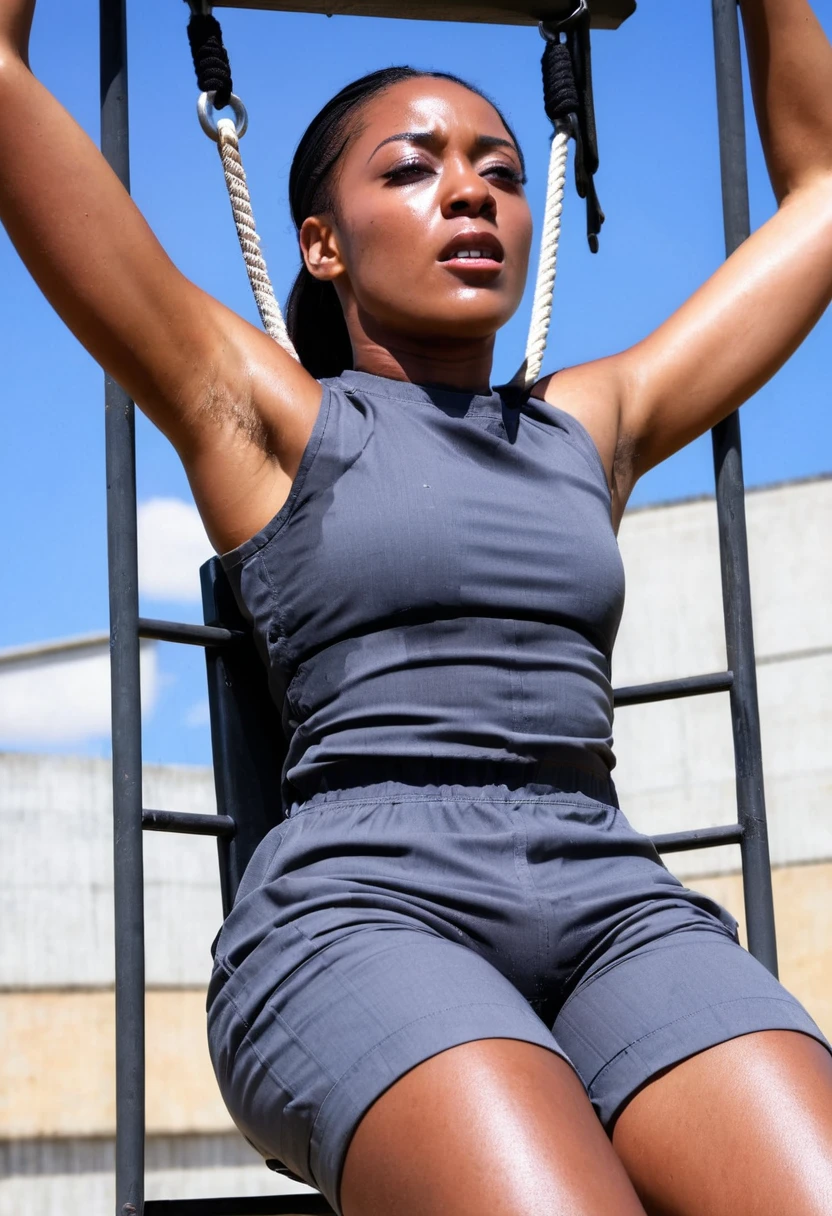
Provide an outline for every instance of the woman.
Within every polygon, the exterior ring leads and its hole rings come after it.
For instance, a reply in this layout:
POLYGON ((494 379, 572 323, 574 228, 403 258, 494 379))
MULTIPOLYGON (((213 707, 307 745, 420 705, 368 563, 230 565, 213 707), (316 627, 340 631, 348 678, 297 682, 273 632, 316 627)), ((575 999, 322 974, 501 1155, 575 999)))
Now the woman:
POLYGON ((732 915, 679 883, 618 810, 611 781, 609 661, 624 592, 614 533, 636 478, 731 412, 775 372, 815 324, 832 297, 832 52, 806 0, 742 0, 757 116, 780 209, 690 301, 645 341, 620 354, 544 378, 521 406, 489 388, 494 335, 519 305, 532 235, 519 146, 499 111, 455 78, 392 69, 351 85, 314 120, 296 153, 290 188, 304 265, 288 313, 302 364, 179 275, 94 147, 27 68, 33 0, 0 0, 0 107, 17 136, 15 156, 0 162, 0 216, 31 272, 78 338, 176 445, 210 536, 254 625, 291 741, 285 776, 288 817, 258 848, 218 942, 209 1000, 209 1039, 219 1083, 236 1122, 258 1150, 316 1184, 345 1216, 565 1213, 805 1216, 832 1212, 832 1060, 829 1045, 804 1008, 739 945, 732 915))

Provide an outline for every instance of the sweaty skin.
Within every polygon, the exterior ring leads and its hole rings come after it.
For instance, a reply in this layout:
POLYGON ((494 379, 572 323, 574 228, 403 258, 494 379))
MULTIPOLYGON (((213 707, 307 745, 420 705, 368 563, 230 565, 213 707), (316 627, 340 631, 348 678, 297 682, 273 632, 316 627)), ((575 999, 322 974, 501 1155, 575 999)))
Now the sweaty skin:
MULTIPOLYGON (((486 1040, 454 1048, 413 1069, 378 1100, 359 1125, 348 1154, 342 1195, 345 1216, 639 1216, 827 1216, 832 1210, 832 1058, 820 1044, 796 1032, 772 1031, 741 1036, 686 1060, 655 1078, 628 1103, 608 1141, 573 1071, 549 1051, 512 1040, 486 1040)), ((37 283, 78 339, 172 441, 182 459, 210 538, 220 552, 236 546, 262 528, 285 501, 320 406, 321 386, 265 335, 200 290, 176 270, 95 146, 28 69, 28 37, 35 0, 0 0, 0 105, 7 130, 15 130, 15 156, 0 159, 0 219, 37 283)), ((339 166, 335 212, 305 222, 300 246, 312 275, 333 280, 344 307, 358 369, 382 376, 477 390, 489 385, 495 334, 517 308, 523 289, 532 230, 515 148, 493 107, 458 84, 428 78, 398 83, 367 105, 339 166), (487 255, 468 265, 448 256, 448 242, 467 231, 487 255)), ((580 419, 596 443, 611 485, 616 526, 637 477, 728 415, 772 376, 802 341, 832 300, 832 50, 806 0, 741 0, 756 113, 779 210, 666 323, 629 350, 543 378, 535 392, 580 419)))

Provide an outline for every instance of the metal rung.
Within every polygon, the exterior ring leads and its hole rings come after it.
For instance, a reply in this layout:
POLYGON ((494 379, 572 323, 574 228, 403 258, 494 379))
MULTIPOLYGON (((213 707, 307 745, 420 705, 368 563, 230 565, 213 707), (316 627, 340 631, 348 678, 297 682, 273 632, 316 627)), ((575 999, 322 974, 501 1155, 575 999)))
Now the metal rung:
POLYGON ((624 687, 613 691, 615 708, 630 705, 648 703, 727 691, 732 688, 734 680, 733 672, 728 671, 640 685, 624 687))
POLYGON ((142 809, 142 826, 144 830, 225 837, 232 837, 236 830, 235 822, 230 816, 215 814, 182 813, 163 810, 142 809))
POLYGON ((301 1194, 267 1197, 229 1198, 145 1201, 144 1216, 333 1216, 333 1210, 322 1196, 317 1194, 301 1194))
POLYGON ((243 632, 212 626, 158 620, 140 617, 138 621, 138 631, 141 638, 151 639, 206 647, 224 645, 241 640, 246 636, 243 632))
POLYGON ((743 827, 739 823, 735 824, 661 835, 650 837, 659 853, 678 852, 727 844, 740 844, 743 837, 743 827))

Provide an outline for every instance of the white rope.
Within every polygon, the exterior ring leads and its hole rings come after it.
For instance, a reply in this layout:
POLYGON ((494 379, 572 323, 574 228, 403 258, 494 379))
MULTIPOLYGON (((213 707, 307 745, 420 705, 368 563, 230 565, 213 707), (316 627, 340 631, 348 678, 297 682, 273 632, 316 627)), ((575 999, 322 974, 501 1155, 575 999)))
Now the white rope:
POLYGON ((568 146, 571 130, 569 126, 558 122, 552 142, 547 179, 546 200, 539 261, 528 337, 524 361, 509 384, 526 389, 531 388, 539 379, 551 321, 559 239, 567 170, 568 146))
POLYGON ((247 183, 239 151, 239 144, 235 122, 224 117, 217 122, 217 141, 235 224, 249 280, 263 325, 267 333, 288 353, 298 361, 298 356, 288 334, 260 247, 260 239, 256 229, 247 183))

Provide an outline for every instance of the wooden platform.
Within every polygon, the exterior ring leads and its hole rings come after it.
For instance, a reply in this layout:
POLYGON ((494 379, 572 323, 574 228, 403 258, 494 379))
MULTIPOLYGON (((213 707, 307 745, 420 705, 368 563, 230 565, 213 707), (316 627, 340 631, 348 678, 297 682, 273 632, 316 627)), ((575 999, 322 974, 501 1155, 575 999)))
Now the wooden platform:
MULTIPOLYGON (((575 0, 217 0, 215 7, 253 8, 266 10, 308 12, 329 15, 367 16, 503 24, 535 24, 541 20, 551 20, 566 17, 575 9, 575 0)), ((636 0, 590 0, 593 28, 615 29, 636 10, 636 0)))

